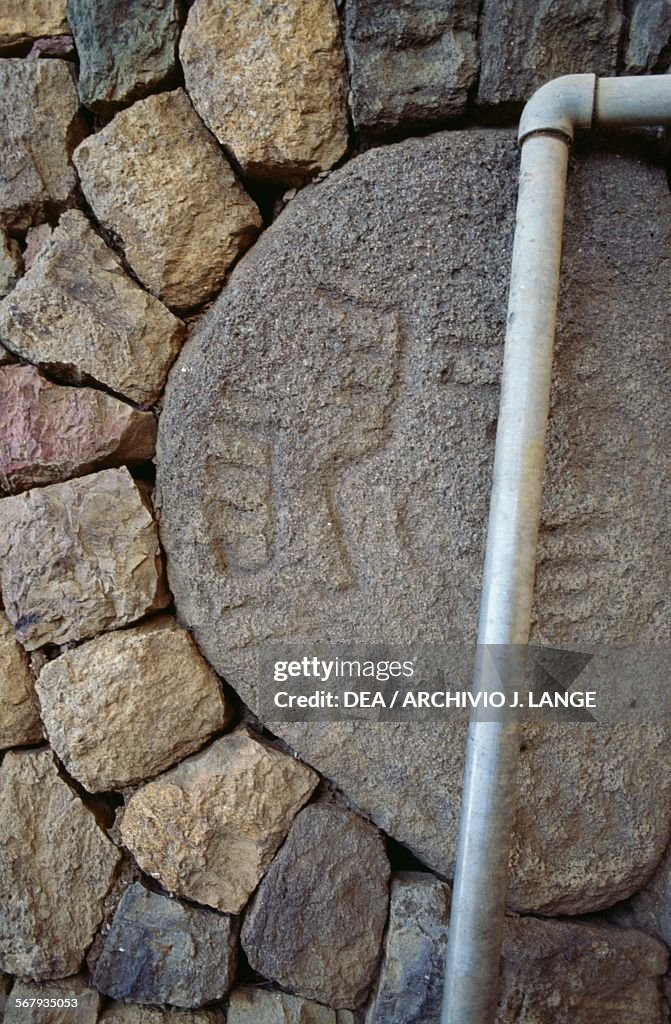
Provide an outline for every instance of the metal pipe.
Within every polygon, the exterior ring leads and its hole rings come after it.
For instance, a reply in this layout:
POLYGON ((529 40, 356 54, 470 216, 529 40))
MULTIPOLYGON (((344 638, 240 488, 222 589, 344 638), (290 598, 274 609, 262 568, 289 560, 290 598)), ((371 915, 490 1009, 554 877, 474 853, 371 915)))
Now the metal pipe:
MULTIPOLYGON (((563 77, 543 86, 527 104, 520 123, 521 163, 503 370, 473 690, 518 690, 524 671, 523 653, 528 642, 543 480, 545 436, 549 406, 569 146, 576 128, 588 128, 594 123, 617 125, 671 123, 671 76, 608 80, 588 74, 563 77)), ((476 712, 469 727, 456 871, 454 881, 441 1024, 492 1024, 495 1018, 519 745, 519 724, 516 720, 480 721, 476 712)))

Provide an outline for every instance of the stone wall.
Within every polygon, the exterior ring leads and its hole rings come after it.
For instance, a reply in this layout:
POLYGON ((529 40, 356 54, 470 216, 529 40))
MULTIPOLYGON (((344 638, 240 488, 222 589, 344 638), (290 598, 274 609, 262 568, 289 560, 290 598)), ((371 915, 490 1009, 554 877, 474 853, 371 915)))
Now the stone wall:
MULTIPOLYGON (((433 1024, 438 1021, 464 750, 463 724, 274 723, 257 717, 258 650, 268 640, 367 639, 406 643, 473 639, 496 420, 517 169, 514 123, 526 97, 549 77, 583 70, 605 75, 664 73, 671 63, 670 0, 454 0, 245 0, 68 0, 5 0, 0 11, 0 808, 0 1010, 8 1023, 158 1024, 433 1024)), ((533 637, 548 645, 669 640, 668 413, 671 210, 664 134, 650 130, 578 142, 573 154, 533 637)), ((525 726, 497 1024, 661 1024, 668 1019, 671 900, 671 735, 665 722, 633 726, 525 726)))

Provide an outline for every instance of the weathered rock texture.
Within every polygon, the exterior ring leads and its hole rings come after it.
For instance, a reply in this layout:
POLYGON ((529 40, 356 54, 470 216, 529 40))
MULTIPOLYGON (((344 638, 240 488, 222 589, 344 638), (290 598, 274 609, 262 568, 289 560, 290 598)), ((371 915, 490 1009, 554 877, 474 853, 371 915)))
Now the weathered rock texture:
POLYGON ((99 993, 90 987, 81 976, 73 976, 63 980, 44 983, 25 982, 17 981, 13 989, 10 1004, 5 1014, 4 1024, 97 1024, 99 1012, 102 1005, 102 999, 99 993), (16 1000, 55 1000, 64 1003, 70 999, 70 1005, 52 1006, 15 1006, 16 1000), (76 999, 76 1008, 71 1004, 76 999))
POLYGON ((625 55, 625 73, 632 74, 664 70, 671 61, 671 3, 667 0, 637 0, 632 11, 625 55))
MULTIPOLYGON (((158 441, 161 528, 177 607, 213 666, 255 710, 259 646, 273 640, 349 637, 409 644, 473 639, 476 628, 517 180, 517 160, 512 132, 451 132, 369 152, 294 199, 237 270, 224 294, 196 329, 169 381, 158 441)), ((534 618, 534 639, 546 644, 651 642, 669 636, 668 456, 671 427, 664 382, 671 371, 667 312, 671 281, 671 200, 663 170, 639 163, 635 156, 581 155, 572 175, 534 618), (641 224, 650 225, 645 245, 640 244, 641 224)), ((671 814, 668 729, 656 725, 530 729, 522 762, 510 901, 517 909, 580 912, 622 899, 640 886, 664 853, 671 814)), ((465 735, 452 723, 332 723, 273 726, 305 760, 333 780, 378 824, 448 878, 453 872, 465 735)))
POLYGON ((0 9, 0 51, 13 50, 23 46, 40 37, 52 36, 67 33, 68 29, 66 17, 67 0, 4 0, 0 9))
POLYGON ((57 36, 53 36, 37 39, 33 44, 27 56, 29 59, 56 58, 74 61, 75 57, 75 51, 73 38, 69 33, 57 36))
POLYGON ((269 0, 232 7, 224 0, 197 0, 191 8, 180 44, 180 55, 188 91, 199 114, 224 146, 231 150, 247 176, 260 180, 298 184, 336 163, 347 147, 346 77, 338 20, 334 0, 290 0, 280 5, 269 0))
POLYGON ((159 618, 133 629, 116 632, 94 639, 48 663, 38 677, 37 690, 49 741, 71 775, 91 791, 118 789, 157 774, 199 748, 216 731, 223 728, 229 715, 217 679, 186 632, 172 620, 159 618))
POLYGON ((14 746, 18 746, 40 742, 43 737, 43 732, 38 709, 33 680, 28 661, 24 651, 15 639, 11 625, 5 615, 0 610, 0 750, 14 746))
POLYGON ((144 96, 165 84, 176 72, 176 54, 181 18, 179 0, 160 2, 153 0, 82 0, 68 0, 68 21, 74 37, 80 61, 78 89, 82 104, 98 113, 107 114, 120 107, 144 96))
POLYGON ((73 383, 96 381, 140 404, 149 405, 156 401, 162 391, 168 371, 181 345, 184 334, 184 325, 156 299, 143 290, 127 276, 118 257, 95 232, 84 215, 77 211, 67 211, 47 243, 40 249, 32 267, 0 305, 0 340, 8 349, 73 383))
POLYGON ((354 1024, 353 1014, 346 1010, 336 1011, 326 1006, 278 991, 272 991, 251 987, 244 987, 231 991, 226 1024, 354 1024))
POLYGON ((237 928, 237 919, 208 910, 193 907, 151 892, 134 883, 125 892, 114 917, 93 974, 93 985, 102 992, 116 999, 125 999, 141 1003, 166 1003, 185 1008, 197 1007, 223 997, 231 986, 235 972, 237 928))
POLYGON ((201 122, 182 89, 141 100, 79 146, 73 156, 84 191, 98 219, 117 236, 130 266, 148 289, 170 307, 181 311, 197 306, 212 296, 220 287, 231 263, 254 239, 262 224, 259 212, 238 181, 218 147, 201 122))
POLYGON ((475 0, 445 3, 438 0, 402 0, 393 4, 381 4, 373 0, 348 0, 346 7, 346 39, 351 79, 351 99, 353 119, 356 127, 370 136, 417 127, 422 127, 460 115, 465 111, 469 90, 476 80, 479 67, 476 36, 479 3, 475 0))
POLYGON ((658 983, 668 964, 668 953, 662 944, 639 932, 560 921, 545 921, 537 919, 511 919, 506 922, 503 948, 501 993, 496 1024, 662 1024, 667 1020, 658 983))
POLYGON ((353 1008, 363 1003, 375 973, 387 914, 389 867, 382 837, 370 824, 351 812, 335 806, 315 804, 300 811, 285 842, 265 876, 247 911, 241 935, 242 945, 252 967, 294 993, 339 1008, 353 1008))
POLYGON ((62 644, 129 623, 156 608, 165 606, 170 599, 163 585, 162 564, 155 523, 140 491, 126 468, 105 470, 80 479, 31 490, 21 495, 3 499, 0 505, 0 578, 6 611, 18 639, 30 651, 47 643, 62 644))
POLYGON ((167 1007, 162 1008, 131 1003, 126 1004, 119 1002, 113 1003, 104 1010, 99 1019, 100 1024, 224 1024, 224 1016, 221 1011, 213 1010, 187 1011, 167 1007))
POLYGON ((0 451, 0 492, 12 493, 86 474, 97 468, 139 463, 151 459, 155 448, 156 420, 151 413, 139 411, 96 389, 62 387, 45 380, 34 366, 18 365, 0 368, 0 430, 4 443, 0 451))
POLYGON ((7 999, 13 980, 10 976, 0 972, 0 1015, 3 1015, 3 1020, 6 1008, 7 999))
POLYGON ((177 894, 229 913, 239 913, 251 895, 300 809, 319 782, 316 774, 295 759, 259 743, 245 729, 216 741, 204 753, 194 756, 132 796, 122 823, 122 838, 144 871, 158 878, 165 887, 177 894))
POLYGON ((73 791, 59 776, 50 751, 8 752, 0 768, 0 969, 36 980, 65 977, 78 972, 103 915, 102 903, 111 886, 115 869, 120 855, 73 791))
POLYGON ((483 106, 518 106, 524 104, 537 88, 546 82, 561 75, 588 71, 604 76, 616 74, 619 41, 623 25, 622 6, 618 0, 576 0, 569 4, 557 3, 553 0, 543 0, 530 4, 523 0, 484 0, 480 26, 481 66, 477 100, 483 106))
POLYGON ((79 103, 71 65, 60 60, 28 61, 17 59, 2 59, 0 63, 0 136, 3 140, 0 156, 0 226, 16 230, 24 230, 37 220, 62 208, 72 200, 76 184, 76 174, 70 162, 71 153, 85 132, 79 113, 79 103))
POLYGON ((449 917, 449 887, 431 875, 412 872, 401 872, 393 877, 389 912, 381 970, 366 1016, 366 1024, 396 1024, 400 1021, 416 1024, 432 1024, 440 1018, 449 917))
POLYGON ((616 907, 609 915, 615 922, 626 927, 635 927, 654 935, 665 942, 667 946, 671 946, 671 847, 646 885, 632 896, 630 900, 616 907))
POLYGON ((0 231, 0 300, 9 293, 20 276, 22 267, 21 255, 18 244, 7 236, 4 232, 0 231))

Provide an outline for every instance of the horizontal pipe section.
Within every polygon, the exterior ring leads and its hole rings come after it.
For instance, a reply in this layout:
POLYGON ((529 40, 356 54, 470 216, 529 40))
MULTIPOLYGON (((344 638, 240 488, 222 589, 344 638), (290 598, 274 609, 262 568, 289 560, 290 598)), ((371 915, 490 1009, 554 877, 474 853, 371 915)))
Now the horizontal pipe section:
MULTIPOLYGON (((522 150, 519 192, 510 289, 501 396, 481 604, 474 690, 513 690, 519 686, 524 660, 518 656, 528 642, 543 478, 545 436, 549 407, 568 156, 568 142, 555 135, 530 135, 522 150), (503 670, 493 657, 501 648, 510 653, 503 670)), ((473 721, 469 729, 456 873, 454 884, 441 1024, 490 1024, 495 1014, 519 745, 518 723, 473 721)))
POLYGON ((612 78, 597 79, 595 117, 595 123, 602 127, 621 127, 643 125, 671 125, 671 75, 612 78))

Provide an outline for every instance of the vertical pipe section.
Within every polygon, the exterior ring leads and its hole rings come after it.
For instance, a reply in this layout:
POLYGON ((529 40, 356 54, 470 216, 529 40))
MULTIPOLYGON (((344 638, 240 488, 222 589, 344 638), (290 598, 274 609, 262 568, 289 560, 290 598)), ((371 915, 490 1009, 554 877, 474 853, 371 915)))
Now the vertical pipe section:
MULTIPOLYGON (((549 408, 569 141, 563 134, 536 134, 526 137, 522 151, 500 405, 478 637, 474 690, 516 690, 523 674, 523 650, 528 642, 544 467, 545 437, 549 408)), ((498 721, 472 721, 469 730, 456 873, 454 884, 441 1024, 491 1024, 495 1016, 498 992, 500 949, 503 927, 519 745, 519 724, 504 717, 498 721)))

